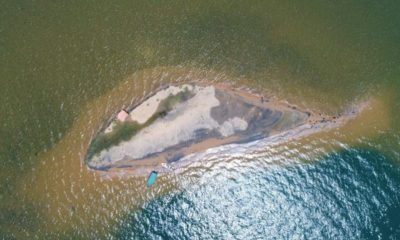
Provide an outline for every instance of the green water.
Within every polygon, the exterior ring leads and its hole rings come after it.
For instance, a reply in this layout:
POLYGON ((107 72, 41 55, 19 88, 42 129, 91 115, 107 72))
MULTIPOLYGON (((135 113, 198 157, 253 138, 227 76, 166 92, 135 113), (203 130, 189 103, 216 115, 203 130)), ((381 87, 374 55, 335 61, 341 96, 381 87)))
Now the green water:
MULTIPOLYGON (((66 135, 79 119, 83 105, 105 94, 128 76, 141 70, 159 67, 186 67, 229 74, 245 80, 248 85, 270 91, 280 97, 328 112, 334 112, 349 103, 369 95, 376 95, 383 99, 388 106, 389 128, 378 130, 373 137, 367 136, 368 147, 386 156, 383 161, 391 162, 390 168, 396 168, 400 160, 399 124, 400 116, 400 47, 400 4, 396 1, 334 1, 329 2, 301 1, 173 1, 71 1, 64 3, 49 1, 30 2, 9 1, 1 3, 0 14, 0 223, 0 237, 20 238, 71 235, 88 238, 88 230, 79 230, 79 224, 62 231, 42 223, 52 213, 44 214, 43 206, 28 197, 23 197, 29 186, 24 177, 31 174, 41 166, 41 154, 52 150, 66 135)), ((61 170, 60 177, 53 181, 68 181, 68 173, 61 170)), ((181 237, 202 236, 195 231, 181 237)), ((65 146, 65 152, 77 152, 73 147, 65 146)), ((92 225, 96 225, 96 218, 88 216, 92 225)), ((399 199, 393 198, 394 206, 399 199)), ((96 237, 105 237, 100 232, 96 237)))

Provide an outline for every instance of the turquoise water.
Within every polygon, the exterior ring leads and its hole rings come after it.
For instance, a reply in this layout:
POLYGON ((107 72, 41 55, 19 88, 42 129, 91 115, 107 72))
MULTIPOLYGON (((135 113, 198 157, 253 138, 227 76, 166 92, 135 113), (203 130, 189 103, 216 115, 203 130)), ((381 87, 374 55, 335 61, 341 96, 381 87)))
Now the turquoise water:
POLYGON ((341 151, 327 156, 315 163, 285 167, 278 166, 266 168, 254 166, 238 167, 234 171, 222 168, 214 169, 205 177, 184 189, 150 201, 124 221, 114 234, 119 239, 192 239, 193 237, 201 239, 313 239, 400 239, 400 168, 390 164, 385 156, 376 151, 356 148, 341 151))
POLYGON ((341 239, 399 239, 400 203, 400 44, 400 5, 398 1, 246 1, 88 1, 53 2, 3 1, 0 10, 0 239, 168 239, 252 239, 256 238, 341 239), (346 127, 283 146, 266 148, 244 156, 233 153, 211 159, 164 177, 159 176, 153 188, 146 188, 146 178, 106 180, 87 170, 81 163, 91 137, 113 112, 139 100, 163 83, 194 80, 203 79, 219 82, 231 81, 275 95, 292 103, 327 113, 335 113, 360 99, 374 99, 371 110, 346 127))

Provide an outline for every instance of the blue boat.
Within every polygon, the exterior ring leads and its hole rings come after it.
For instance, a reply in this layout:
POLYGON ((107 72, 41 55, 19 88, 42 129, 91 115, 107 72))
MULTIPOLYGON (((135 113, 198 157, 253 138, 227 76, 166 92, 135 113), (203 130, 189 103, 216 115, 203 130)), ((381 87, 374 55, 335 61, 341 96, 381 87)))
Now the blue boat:
POLYGON ((147 187, 150 187, 154 184, 158 174, 156 171, 152 171, 149 176, 147 180, 147 187))

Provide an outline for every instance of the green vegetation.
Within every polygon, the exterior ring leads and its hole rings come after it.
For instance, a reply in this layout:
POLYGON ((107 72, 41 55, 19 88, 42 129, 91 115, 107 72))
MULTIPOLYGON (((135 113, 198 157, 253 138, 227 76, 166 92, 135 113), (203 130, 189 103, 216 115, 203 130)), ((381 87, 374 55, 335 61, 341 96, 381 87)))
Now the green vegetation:
POLYGON ((89 147, 87 155, 85 161, 89 161, 93 156, 105 149, 108 149, 113 146, 117 145, 122 142, 130 139, 142 129, 150 125, 159 118, 163 117, 170 111, 171 111, 176 104, 186 101, 195 95, 185 87, 184 91, 179 92, 175 95, 172 94, 165 99, 161 101, 157 109, 156 113, 151 116, 144 124, 139 124, 136 122, 129 121, 125 122, 115 121, 112 123, 115 124, 112 131, 108 133, 100 133, 94 138, 89 147))
POLYGON ((186 87, 183 89, 185 90, 180 92, 175 95, 172 95, 172 94, 165 99, 161 101, 158 107, 156 115, 158 113, 162 113, 171 111, 174 106, 179 103, 187 101, 189 99, 194 96, 193 92, 192 92, 186 87))
POLYGON ((133 136, 143 127, 135 122, 122 122, 116 121, 112 132, 108 133, 100 133, 94 138, 89 147, 86 160, 90 159, 96 154, 100 152, 104 149, 108 149, 112 146, 116 145, 123 141, 129 140, 133 136))

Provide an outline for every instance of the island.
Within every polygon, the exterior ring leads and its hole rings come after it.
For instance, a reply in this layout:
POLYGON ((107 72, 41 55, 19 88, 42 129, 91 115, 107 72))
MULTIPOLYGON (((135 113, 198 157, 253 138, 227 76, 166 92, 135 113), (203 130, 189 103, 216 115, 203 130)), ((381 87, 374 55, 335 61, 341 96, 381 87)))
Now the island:
POLYGON ((103 127, 92 139, 84 161, 90 169, 99 171, 114 172, 122 171, 134 174, 147 174, 154 170, 159 170, 167 164, 172 164, 190 155, 223 145, 246 143, 276 136, 289 132, 293 135, 300 135, 303 130, 312 128, 317 124, 335 123, 341 119, 337 116, 327 116, 300 109, 283 101, 274 100, 252 92, 247 89, 238 89, 224 85, 212 84, 183 84, 165 86, 152 94, 139 104, 118 112, 103 127))

